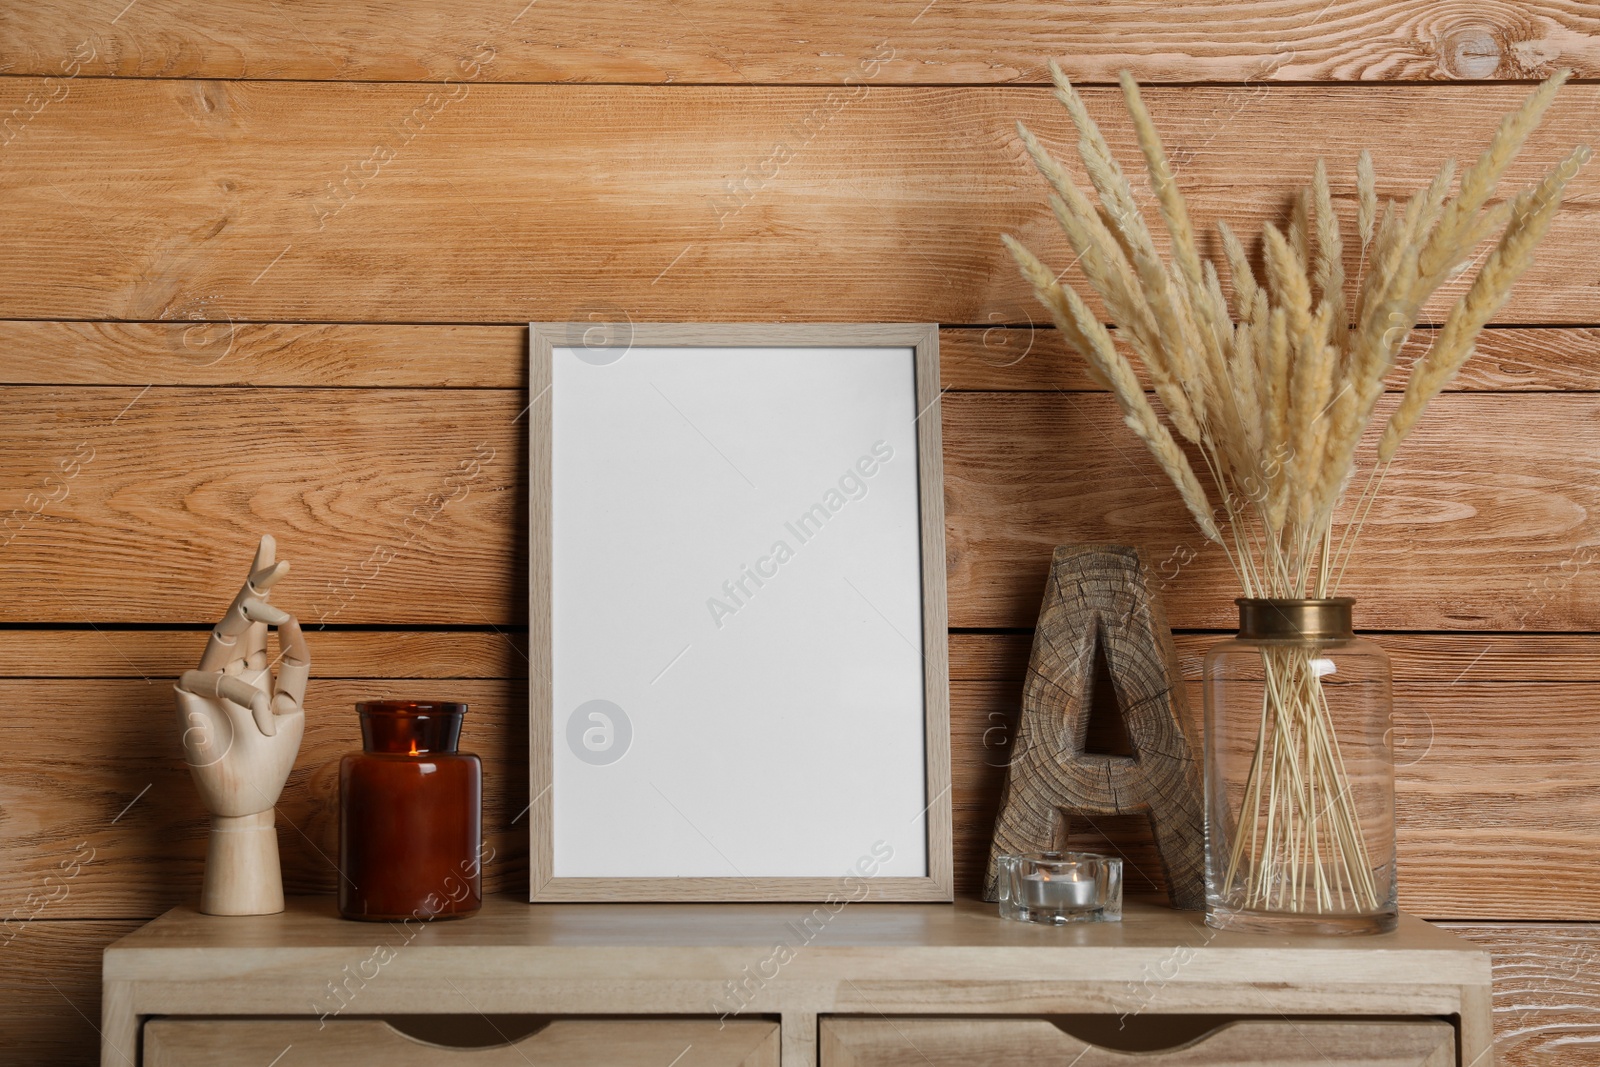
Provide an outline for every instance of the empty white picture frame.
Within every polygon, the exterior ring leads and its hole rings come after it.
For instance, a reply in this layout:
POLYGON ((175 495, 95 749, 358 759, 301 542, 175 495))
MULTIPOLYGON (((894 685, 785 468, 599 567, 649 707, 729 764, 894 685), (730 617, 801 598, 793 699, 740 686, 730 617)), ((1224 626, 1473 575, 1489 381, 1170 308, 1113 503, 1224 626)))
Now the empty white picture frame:
POLYGON ((952 900, 947 624, 937 331, 932 325, 725 325, 537 323, 530 326, 530 899, 534 901, 952 900))

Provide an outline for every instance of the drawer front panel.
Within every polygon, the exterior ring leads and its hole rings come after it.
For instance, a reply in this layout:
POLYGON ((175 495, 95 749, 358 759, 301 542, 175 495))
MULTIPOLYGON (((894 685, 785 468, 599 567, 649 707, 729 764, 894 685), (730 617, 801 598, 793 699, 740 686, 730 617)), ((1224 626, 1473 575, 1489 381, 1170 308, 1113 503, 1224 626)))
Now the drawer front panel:
POLYGON ((714 1020, 559 1020, 511 1045, 488 1048, 450 1048, 407 1037, 380 1020, 335 1020, 235 1019, 166 1019, 151 1020, 144 1028, 144 1067, 259 1067, 271 1063, 284 1067, 331 1064, 337 1067, 441 1067, 458 1063, 475 1067, 588 1067, 595 1064, 629 1067, 779 1067, 779 1035, 776 1023, 757 1021, 718 1022, 714 1020))
POLYGON ((1163 1051, 1130 1053, 1090 1045, 1042 1019, 823 1019, 820 1030, 820 1067, 994 1067, 1044 1064, 1095 1067, 1326 1067, 1330 1064, 1369 1067, 1453 1067, 1456 1061, 1453 1027, 1440 1021, 1242 1021, 1230 1023, 1189 1043, 1163 1051))

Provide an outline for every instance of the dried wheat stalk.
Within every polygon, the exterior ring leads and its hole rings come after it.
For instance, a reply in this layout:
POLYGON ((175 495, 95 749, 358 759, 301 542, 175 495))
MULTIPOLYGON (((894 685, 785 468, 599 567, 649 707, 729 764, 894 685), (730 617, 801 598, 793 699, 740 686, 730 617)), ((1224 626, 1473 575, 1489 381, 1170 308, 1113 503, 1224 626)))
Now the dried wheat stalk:
MULTIPOLYGON (((1579 146, 1535 185, 1506 203, 1490 204, 1500 179, 1568 76, 1565 70, 1540 85, 1499 127, 1482 155, 1455 180, 1454 161, 1406 201, 1379 204, 1373 160, 1363 151, 1356 167, 1356 230, 1361 246, 1355 301, 1347 307, 1342 230, 1325 166, 1319 159, 1309 185, 1297 194, 1287 228, 1263 228, 1263 273, 1259 278, 1238 235, 1217 223, 1233 295, 1230 303, 1214 263, 1200 256, 1189 212, 1136 83, 1124 72, 1121 85, 1171 256, 1163 261, 1133 188, 1072 84, 1052 62, 1055 90, 1077 130, 1077 151, 1098 204, 1025 126, 1017 125, 1024 145, 1052 189, 1051 205, 1087 279, 1118 328, 1114 337, 1076 291, 1014 238, 1002 238, 1063 335, 1115 397, 1126 422, 1170 477, 1203 534, 1223 547, 1247 597, 1333 596, 1386 468, 1428 404, 1470 358, 1476 335, 1505 301, 1559 208, 1564 190, 1590 154, 1579 146), (1493 242, 1465 294, 1451 307, 1428 352, 1413 365, 1398 404, 1382 427, 1375 463, 1336 540, 1332 530, 1389 372, 1428 300, 1492 238, 1493 242), (1125 349, 1136 355, 1177 436, 1159 418, 1125 349), (1209 494, 1190 457, 1198 456, 1213 490, 1209 494)), ((1240 825, 1228 881, 1239 880, 1253 906, 1272 907, 1286 884, 1310 895, 1298 907, 1370 907, 1376 892, 1359 825, 1349 804, 1318 804, 1315 798, 1349 796, 1332 724, 1316 672, 1292 658, 1266 663, 1269 703, 1240 825), (1255 841, 1259 817, 1268 830, 1255 841)))
POLYGON ((1353 306, 1347 307, 1342 230, 1326 169, 1319 160, 1310 184, 1298 194, 1287 230, 1268 224, 1263 232, 1264 274, 1258 280, 1243 243, 1225 223, 1218 223, 1233 300, 1224 295, 1218 266, 1200 255, 1188 211, 1136 83, 1125 73, 1121 83, 1172 257, 1161 258, 1136 193, 1071 83, 1052 63, 1056 92, 1078 131, 1077 150, 1097 202, 1024 126, 1018 126, 1024 146, 1052 188, 1051 205, 1084 274, 1118 329, 1113 337, 1073 289, 1014 238, 1002 238, 1071 347, 1085 358, 1096 380, 1111 387, 1127 421, 1168 473, 1205 536, 1223 545, 1249 596, 1329 595, 1354 536, 1333 547, 1328 536, 1385 381, 1428 299, 1499 231, 1472 284, 1450 310, 1429 353, 1412 367, 1403 397, 1383 429, 1378 462, 1387 464, 1424 409, 1470 357, 1476 334, 1506 299, 1560 205, 1563 191, 1590 153, 1579 147, 1535 185, 1507 203, 1489 204, 1499 180, 1567 77, 1566 71, 1547 80, 1499 128, 1487 149, 1454 186, 1455 164, 1447 163, 1433 182, 1403 203, 1379 204, 1371 157, 1362 152, 1355 179, 1362 271, 1353 306), (1125 348, 1132 350, 1177 434, 1168 433, 1143 391, 1125 348), (1198 455, 1221 506, 1216 510, 1189 456, 1198 455))

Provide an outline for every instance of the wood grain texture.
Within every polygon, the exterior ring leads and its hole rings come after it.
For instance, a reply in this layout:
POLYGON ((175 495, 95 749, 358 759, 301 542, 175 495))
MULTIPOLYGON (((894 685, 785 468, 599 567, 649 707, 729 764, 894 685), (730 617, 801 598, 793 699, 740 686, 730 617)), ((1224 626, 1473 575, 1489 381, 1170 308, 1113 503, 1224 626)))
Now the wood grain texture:
MULTIPOLYGON (((0 347, 7 355, 0 367, 0 384, 31 385, 218 386, 526 389, 528 331, 522 326, 236 323, 198 306, 189 317, 167 322, 83 322, 0 320, 0 347)), ((1105 391, 1088 377, 1081 359, 1068 351, 1051 326, 944 327, 940 330, 941 386, 949 391, 1105 391)), ((1485 330, 1463 372, 1445 386, 1448 391, 1600 391, 1600 329, 1572 327, 1500 328, 1485 330)), ((1388 387, 1403 388, 1405 370, 1430 346, 1432 330, 1423 330, 1406 343, 1388 387)))
MULTIPOLYGON (((952 389, 1011 392, 1048 391, 1099 392, 1102 388, 1088 378, 1083 359, 1068 348, 1052 328, 1023 326, 995 328, 946 329, 940 332, 946 382, 952 389)), ((1600 390, 1600 329, 1568 327, 1527 328, 1505 327, 1487 329, 1479 335, 1474 356, 1446 387, 1449 391, 1543 392, 1600 390)), ((1415 332, 1402 349, 1386 387, 1391 391, 1403 389, 1412 364, 1430 348, 1436 331, 1427 328, 1415 332)), ((0 338, 6 324, 0 323, 0 338)))
MULTIPOLYGON (((0 948, 0 1002, 5 1005, 5 1021, 0 1030, 0 1045, 7 1067, 57 1067, 98 1063, 101 992, 101 952, 106 946, 137 928, 144 920, 119 920, 115 921, 33 922, 0 948)), ((11 937, 9 930, 0 936, 0 943, 11 937)))
POLYGON ((938 325, 924 325, 912 336, 915 384, 918 505, 921 570, 921 658, 924 666, 923 718, 925 777, 928 882, 939 891, 935 899, 950 901, 954 895, 951 753, 951 704, 948 656, 949 604, 946 556, 942 410, 943 389, 938 325))
MULTIPOLYGON (((1438 924, 1492 952, 1495 981, 1496 1062, 1502 1067, 1580 1067, 1591 1062, 1600 1039, 1600 925, 1541 923, 1451 923, 1438 924)), ((9 1006, 6 1061, 19 1067, 46 1067, 94 1061, 95 1031, 50 987, 53 982, 90 1019, 98 1022, 100 952, 105 946, 137 927, 143 920, 91 921, 37 922, 0 953, 0 992, 9 1006)))
MULTIPOLYGON (((214 390, 198 405, 191 390, 172 388, 0 387, 0 560, 0 622, 209 623, 227 606, 215 592, 231 586, 266 517, 296 569, 274 596, 306 623, 506 626, 525 618, 523 393, 504 390, 214 390)), ((1439 398, 1392 468, 1349 571, 1358 629, 1588 631, 1600 623, 1600 430, 1600 396, 1454 395, 1439 398)), ((1234 627, 1236 585, 1219 550, 1205 544, 1154 461, 1121 425, 1109 396, 1052 393, 948 393, 942 402, 948 584, 952 627, 1029 627, 1033 624, 1051 551, 1057 543, 1115 542, 1138 545, 1152 562, 1174 627, 1234 627)))
MULTIPOLYGON (((1393 677, 1398 682, 1434 682, 1452 684, 1462 680, 1502 682, 1600 682, 1600 634, 1423 634, 1362 631, 1362 635, 1378 642, 1390 657, 1393 677)), ((1002 635, 954 633, 949 637, 953 681, 1011 680, 1023 676, 1032 638, 1025 634, 1002 635)), ((1203 655, 1209 647, 1232 635, 1231 630, 1208 633, 1178 633, 1174 638, 1183 675, 1188 681, 1200 681, 1203 655)))
MULTIPOLYGON (((454 1049, 413 1039, 380 1020, 344 1019, 330 1021, 307 1020, 196 1019, 161 1019, 145 1024, 144 1067, 210 1067, 222 1063, 269 1063, 293 1046, 301 1062, 339 1063, 348 1067, 444 1067, 455 1064, 477 1067, 516 1067, 536 1063, 544 1067, 582 1067, 600 1062, 612 1067, 660 1067, 665 1063, 688 1067, 779 1067, 779 1033, 777 1024, 755 1020, 731 1021, 721 1025, 715 1020, 557 1020, 526 1038, 499 1046, 454 1049)), ((472 1011, 468 1001, 460 1002, 464 1011, 472 1011)))
MULTIPOLYGON (((816 1026, 820 1017, 1099 1013, 1116 1023, 1145 1013, 1286 1016, 1446 1016, 1478 1012, 1476 1029, 1461 1028, 1461 1059, 1473 1063, 1489 1045, 1489 955, 1408 915, 1382 939, 1266 938, 1205 929, 1200 915, 1134 904, 1120 922, 1062 931, 1000 920, 989 906, 968 899, 949 904, 887 904, 828 911, 794 904, 612 904, 528 906, 504 897, 488 899, 473 920, 408 929, 363 929, 338 919, 326 899, 297 899, 283 914, 218 923, 179 907, 107 950, 106 981, 125 992, 124 1019, 106 1018, 108 1030, 140 1015, 336 1015, 327 1025, 339 1027, 346 1009, 379 1016, 418 1009, 451 1010, 447 987, 481 1012, 551 1016, 668 1014, 719 1015, 780 1015, 784 1025, 816 1026), (795 956, 759 981, 729 984, 752 959, 775 953, 789 944, 795 956), (351 976, 346 989, 325 982, 329 973, 351 976), (799 922, 820 922, 823 928, 804 934, 799 922), (1181 977, 1165 978, 1177 958, 1181 977)), ((784 1054, 805 1053, 804 1043, 785 1041, 784 1054)))
POLYGON ((1575 1067, 1593 1063, 1600 1054, 1600 927, 1553 923, 1491 924, 1444 923, 1440 925, 1492 952, 1494 980, 1495 1061, 1502 1067, 1575 1067))
MULTIPOLYGON (((615 88, 456 84, 446 90, 404 85, 79 79, 68 97, 32 115, 5 150, 0 193, 14 208, 0 275, 0 317, 38 319, 432 322, 570 321, 607 308, 637 321, 927 321, 957 324, 1042 321, 1035 301, 997 238, 1008 231, 1063 268, 1073 262, 1014 128, 1019 118, 1060 149, 1070 122, 1044 89, 639 87, 619 106, 615 88)), ((1208 87, 1154 88, 1144 97, 1161 127, 1198 231, 1224 214, 1245 235, 1286 212, 1292 187, 1308 182, 1317 156, 1326 156, 1341 210, 1352 211, 1356 154, 1373 150, 1381 195, 1410 195, 1448 158, 1476 152, 1524 94, 1523 86, 1278 87, 1251 91, 1208 87)), ((1589 168, 1568 187, 1568 200, 1499 323, 1600 323, 1598 168, 1589 168)), ((1503 183, 1519 189, 1592 131, 1600 85, 1568 85, 1503 183)), ((1085 95, 1117 154, 1131 166, 1139 156, 1118 95, 1100 88, 1085 95)), ((22 106, 39 81, 1 79, 0 113, 22 106)), ((1350 241, 1349 277, 1359 273, 1357 242, 1350 241)))
POLYGON ((86 40, 79 68, 83 73, 149 77, 435 80, 451 74, 486 41, 495 49, 480 75, 484 80, 656 83, 838 83, 883 40, 891 41, 896 55, 878 77, 887 82, 973 83, 1044 80, 1044 58, 1060 57, 1074 78, 1107 82, 1126 66, 1143 80, 1201 81, 1467 79, 1528 78, 1565 64, 1592 78, 1600 19, 1579 0, 1429 4, 1420 0, 1252 0, 1244 3, 1204 2, 1158 12, 1130 0, 1081 7, 995 0, 928 5, 924 0, 888 0, 867 10, 843 0, 825 0, 797 10, 773 1, 685 0, 662 9, 544 0, 535 7, 476 0, 449 7, 411 0, 341 4, 333 0, 271 7, 241 1, 203 5, 196 0, 148 0, 121 14, 83 0, 9 11, 0 22, 0 45, 15 73, 56 75, 86 40))
POLYGON ((1199 737, 1190 735, 1194 723, 1164 611, 1151 574, 1135 549, 1117 545, 1057 546, 1040 612, 983 883, 984 900, 1000 900, 1001 856, 1068 848, 1071 826, 1096 817, 1140 816, 1147 819, 1173 907, 1192 910, 1205 908, 1204 820, 1199 737), (1127 740, 1125 755, 1089 748, 1097 686, 1106 684, 1115 692, 1110 698, 1127 740))
POLYGON ((352 325, 232 322, 221 310, 199 305, 167 322, 90 322, 0 321, 0 344, 7 352, 0 374, 7 385, 247 386, 482 388, 523 389, 527 388, 527 326, 352 325))
POLYGON ((1131 1063, 1153 1067, 1320 1067, 1327 1064, 1361 1064, 1367 1067, 1453 1067, 1457 1062, 1454 1027, 1439 1021, 1392 1022, 1248 1021, 1229 1023, 1187 1045, 1132 1055, 1083 1041, 1044 1019, 922 1019, 904 1017, 822 1021, 822 1067, 970 1067, 981 1064, 1063 1063, 1088 1067, 1126 1067, 1131 1063))
MULTIPOLYGON (((1357 629, 1593 630, 1600 619, 1589 607, 1600 602, 1589 521, 1600 501, 1593 488, 1600 480, 1600 407, 1586 395, 1528 397, 1441 396, 1394 462, 1353 557, 1341 595, 1355 596, 1357 629)), ((1049 551, 1054 544, 1102 541, 1136 544, 1153 560, 1173 627, 1235 628, 1237 585, 1220 550, 1202 539, 1162 473, 1138 442, 1119 425, 1107 399, 1099 396, 969 394, 944 404, 948 533, 953 626, 1024 627, 1045 579, 1049 551)))
MULTIPOLYGON (((1507 681, 1552 682, 1600 682, 1600 634, 1501 634, 1398 633, 1365 631, 1391 656, 1394 679, 1404 682, 1507 681)), ((324 630, 313 634, 316 678, 521 679, 527 676, 526 635, 519 630, 480 633, 467 631, 324 630)), ((0 629, 0 678, 122 678, 171 677, 189 667, 204 643, 204 631, 160 629, 0 629)), ((953 632, 948 636, 951 678, 955 681, 1014 680, 1023 677, 1030 651, 1032 635, 953 632)), ((1188 680, 1199 681, 1204 651, 1231 632, 1176 633, 1180 667, 1188 680)))
POLYGON ((308 628, 352 622, 415 622, 417 609, 455 625, 497 626, 521 615, 522 545, 515 516, 525 507, 518 414, 522 396, 510 391, 218 391, 200 406, 182 389, 120 390, 24 389, 4 398, 7 434, 0 441, 0 470, 21 462, 27 474, 0 479, 0 533, 9 576, 31 573, 28 603, 6 621, 47 619, 145 622, 177 610, 189 621, 214 622, 227 607, 227 595, 262 528, 255 509, 273 516, 272 531, 296 568, 274 596, 308 628), (58 552, 77 560, 95 557, 124 576, 102 603, 65 573, 82 565, 40 565, 58 552), (319 551, 305 535, 326 523, 343 532, 319 551), (159 569, 136 577, 128 561, 147 552, 159 569), (99 538, 80 525, 92 513, 102 515, 99 538), (463 567, 480 575, 463 583, 463 567))
POLYGON ((816 1012, 802 1010, 781 1013, 781 1058, 785 1067, 818 1067, 818 1038, 819 1020, 816 1012))
MULTIPOLYGON (((922 983, 957 984, 944 999, 963 1014, 988 1014, 991 1005, 1005 1005, 1009 1015, 1036 1012, 1035 1002, 1069 990, 1084 993, 1085 1010, 1155 1007, 1125 980, 1146 980, 1145 964, 1159 963, 1180 946, 1192 949, 1193 976, 1159 991, 1162 1012, 1229 1011, 1226 998, 1243 986, 1260 989, 1262 1012, 1306 1013, 1307 1002, 1342 1000, 1359 1014, 1401 1014, 1454 1000, 1461 986, 1488 983, 1489 957, 1481 949, 1410 915, 1402 915, 1394 932, 1362 939, 1291 935, 1269 939, 1236 931, 1207 932, 1202 915, 1148 904, 1131 905, 1120 924, 1085 924, 1065 935, 1056 928, 1001 921, 991 906, 972 898, 948 903, 895 903, 839 909, 767 986, 771 997, 786 986, 818 1012, 858 1012, 873 990, 885 994, 890 1011, 933 1012, 940 992, 922 983), (983 982, 1003 983, 1025 998, 1012 1005, 996 994, 977 1001, 966 994, 983 982)), ((770 952, 775 938, 793 943, 806 933, 784 927, 816 911, 795 903, 560 904, 532 907, 511 896, 496 896, 469 922, 443 922, 389 931, 396 957, 384 965, 383 982, 367 982, 368 1013, 386 1013, 380 1002, 406 1005, 407 986, 453 980, 482 985, 496 1003, 481 1005, 486 1012, 510 1010, 520 984, 567 983, 560 999, 579 1003, 596 992, 590 984, 631 978, 642 985, 660 983, 661 1011, 704 1013, 703 992, 727 992, 726 976, 740 974, 752 951, 770 952)), ((227 1013, 254 991, 264 995, 252 1013, 304 1012, 299 977, 355 950, 368 954, 381 927, 341 921, 330 898, 291 898, 284 913, 220 923, 185 906, 174 908, 114 947, 105 963, 107 979, 149 985, 136 1000, 161 1013, 188 987, 221 984, 200 1011, 227 1013)), ((744 1018, 766 1011, 761 989, 749 989, 744 1018)), ((612 988, 616 1001, 629 1000, 637 991, 612 988)))
MULTIPOLYGON (((320 679, 350 678, 479 679, 526 678, 526 638, 522 633, 323 630, 309 637, 314 657, 314 674, 320 679)), ((206 643, 206 630, 118 630, 101 628, 82 630, 32 630, 0 629, 0 678, 52 677, 57 678, 169 678, 195 666, 206 643)))
MULTIPOLYGON (((1600 857, 1593 848, 1593 827, 1600 823, 1600 770, 1588 754, 1600 745, 1600 690, 1593 684, 1470 681, 1402 683, 1396 689, 1401 906, 1424 917, 1600 920, 1600 857), (1523 728, 1531 709, 1562 726, 1562 744, 1523 728), (1506 846, 1516 841, 1517 863, 1505 865, 1506 846)), ((9 776, 0 798, 0 919, 149 916, 198 892, 205 842, 206 816, 166 727, 171 717, 170 678, 0 680, 0 705, 20 709, 50 708, 52 728, 40 731, 28 715, 0 717, 0 747, 29 773, 9 776), (75 878, 61 879, 61 862, 88 856, 75 878)), ((462 745, 484 758, 485 834, 497 853, 485 872, 486 891, 526 889, 526 694, 522 682, 406 680, 325 681, 314 677, 308 689, 308 723, 301 754, 278 809, 280 852, 288 892, 333 892, 338 757, 360 746, 353 703, 367 697, 464 700, 471 704, 462 745)), ((1006 680, 953 681, 951 724, 955 879, 958 893, 979 893, 1023 683, 1020 671, 1006 680)), ((1091 819, 1073 827, 1072 845, 1121 850, 1130 895, 1165 891, 1146 823, 1091 819)))
POLYGON ((35 385, 282 386, 337 387, 526 388, 527 327, 521 326, 358 325, 233 322, 222 310, 200 303, 164 322, 100 322, 0 321, 0 345, 7 351, 0 373, 5 384, 35 385))

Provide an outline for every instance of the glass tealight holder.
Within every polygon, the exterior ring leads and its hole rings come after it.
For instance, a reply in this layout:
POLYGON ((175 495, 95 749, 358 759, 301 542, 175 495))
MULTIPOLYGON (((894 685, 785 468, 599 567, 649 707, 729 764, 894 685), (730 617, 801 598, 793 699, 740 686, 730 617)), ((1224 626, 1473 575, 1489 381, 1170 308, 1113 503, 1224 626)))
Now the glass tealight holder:
POLYGON ((1120 922, 1122 917, 1122 861, 1118 858, 1083 852, 1048 851, 999 857, 999 914, 1003 918, 1046 925, 1060 925, 1083 922, 1120 922))

